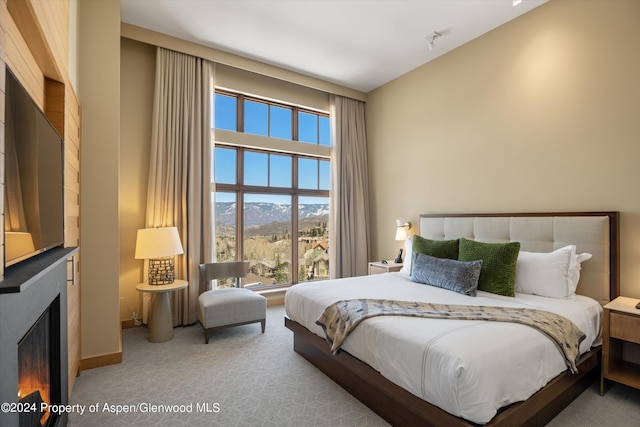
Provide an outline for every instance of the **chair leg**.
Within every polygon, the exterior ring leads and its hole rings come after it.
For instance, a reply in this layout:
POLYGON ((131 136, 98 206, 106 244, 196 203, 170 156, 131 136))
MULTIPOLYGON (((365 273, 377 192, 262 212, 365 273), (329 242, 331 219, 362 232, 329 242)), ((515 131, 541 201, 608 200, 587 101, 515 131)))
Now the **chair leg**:
POLYGON ((262 319, 264 320, 261 320, 262 333, 266 332, 265 331, 265 329, 266 319, 262 319))
POLYGON ((205 340, 205 344, 208 344, 209 340, 209 334, 207 329, 204 329, 205 340))

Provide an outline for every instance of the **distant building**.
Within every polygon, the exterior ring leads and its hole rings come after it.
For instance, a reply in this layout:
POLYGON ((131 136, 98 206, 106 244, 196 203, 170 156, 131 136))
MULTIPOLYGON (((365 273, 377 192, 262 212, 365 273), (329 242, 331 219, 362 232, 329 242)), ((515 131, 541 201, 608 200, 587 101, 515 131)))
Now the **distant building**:
POLYGON ((313 259, 313 279, 329 279, 329 255, 327 250, 325 250, 313 259))

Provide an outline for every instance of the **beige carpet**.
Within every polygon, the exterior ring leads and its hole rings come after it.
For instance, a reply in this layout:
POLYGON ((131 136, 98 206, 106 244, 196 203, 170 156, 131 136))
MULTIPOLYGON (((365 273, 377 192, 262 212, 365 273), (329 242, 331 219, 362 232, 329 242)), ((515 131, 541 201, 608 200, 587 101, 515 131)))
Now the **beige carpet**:
MULTIPOLYGON (((268 308, 266 333, 261 335, 259 323, 215 332, 206 346, 201 328, 197 326, 175 329, 175 338, 170 342, 155 344, 147 342, 147 330, 143 328, 128 329, 123 332, 123 364, 84 371, 76 381, 70 403, 77 406, 69 418, 69 426, 352 426, 387 426, 385 422, 292 350, 292 334, 283 325, 284 307, 268 308), (76 412, 84 407, 84 415, 76 412)), ((640 426, 640 391, 616 384, 604 398, 599 395, 595 384, 552 421, 551 426, 640 426)))

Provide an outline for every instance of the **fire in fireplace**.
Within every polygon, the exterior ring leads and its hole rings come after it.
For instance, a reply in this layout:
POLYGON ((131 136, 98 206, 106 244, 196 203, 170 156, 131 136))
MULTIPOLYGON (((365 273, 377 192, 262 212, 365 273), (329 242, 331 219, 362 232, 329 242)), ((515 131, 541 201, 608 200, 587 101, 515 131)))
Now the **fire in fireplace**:
POLYGON ((67 258, 77 248, 58 248, 4 269, 4 280, 0 281, 0 362, 0 401, 13 406, 16 410, 0 411, 0 427, 38 426, 61 427, 67 424, 68 414, 55 411, 56 405, 68 404, 67 280, 67 258), (34 412, 24 410, 27 402, 32 402, 29 407, 39 410, 34 412), (51 404, 52 411, 46 412, 47 404, 51 404), (38 411, 44 407, 45 412, 38 411))
POLYGON ((24 410, 20 411, 19 418, 20 427, 32 427, 47 426, 53 418, 48 410, 48 406, 52 404, 52 373, 55 373, 51 358, 52 354, 51 307, 49 307, 23 337, 18 344, 18 400, 24 410))

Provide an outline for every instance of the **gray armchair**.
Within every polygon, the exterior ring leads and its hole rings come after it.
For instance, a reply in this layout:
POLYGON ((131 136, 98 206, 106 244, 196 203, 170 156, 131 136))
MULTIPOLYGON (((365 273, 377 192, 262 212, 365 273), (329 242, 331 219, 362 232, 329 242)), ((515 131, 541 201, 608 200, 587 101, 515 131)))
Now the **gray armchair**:
POLYGON ((198 319, 205 332, 205 343, 209 342, 209 333, 214 330, 247 324, 260 322, 264 334, 266 319, 266 298, 252 291, 241 287, 241 280, 248 274, 249 262, 225 262, 217 263, 199 264, 200 278, 208 290, 202 293, 198 299, 198 309, 197 313, 198 319), (236 287, 210 290, 210 284, 213 279, 236 278, 236 287))

